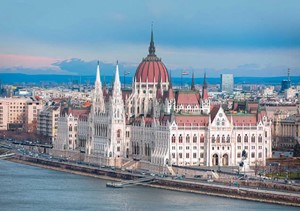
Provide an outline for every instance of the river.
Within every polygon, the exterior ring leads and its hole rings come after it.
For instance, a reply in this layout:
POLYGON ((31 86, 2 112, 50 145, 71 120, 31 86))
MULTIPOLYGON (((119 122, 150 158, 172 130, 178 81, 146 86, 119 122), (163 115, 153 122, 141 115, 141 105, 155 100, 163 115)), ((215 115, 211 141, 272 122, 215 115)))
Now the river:
POLYGON ((271 204, 209 196, 158 189, 139 186, 133 186, 120 189, 114 189, 105 187, 107 181, 90 177, 78 175, 26 165, 10 162, 11 161, 0 160, 0 210, 97 210, 228 210, 232 211, 237 210, 299 210, 299 208, 286 206, 275 205, 271 204))

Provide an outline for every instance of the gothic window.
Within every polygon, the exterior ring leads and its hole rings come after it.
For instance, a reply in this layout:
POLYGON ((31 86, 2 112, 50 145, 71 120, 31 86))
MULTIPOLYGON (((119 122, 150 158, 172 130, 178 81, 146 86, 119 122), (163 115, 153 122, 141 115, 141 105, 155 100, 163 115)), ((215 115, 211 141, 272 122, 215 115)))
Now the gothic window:
POLYGON ((256 135, 252 134, 251 141, 253 143, 255 143, 255 136, 256 135))
POLYGON ((204 138, 203 134, 201 134, 200 141, 200 143, 204 143, 204 138))
POLYGON ((230 136, 228 134, 226 139, 227 143, 230 143, 230 136))
POLYGON ((247 133, 244 137, 244 142, 247 143, 248 143, 248 138, 247 133))
POLYGON ((215 143, 215 136, 213 134, 212 136, 211 140, 212 138, 212 143, 215 143))
POLYGON ((182 159, 182 153, 179 153, 179 158, 182 159))
POLYGON ((258 154, 258 158, 262 158, 262 153, 260 151, 258 154))
POLYGON ((121 130, 119 128, 117 131, 117 138, 120 138, 121 136, 121 130))
POLYGON ((241 142, 241 135, 239 133, 237 137, 237 142, 241 142))
POLYGON ((182 143, 183 139, 181 134, 180 133, 179 139, 179 143, 182 143))
POLYGON ((217 135, 216 142, 219 143, 220 143, 220 137, 221 136, 217 135))
POLYGON ((188 134, 186 137, 186 143, 190 143, 190 136, 188 134))
POLYGON ((225 135, 222 135, 222 143, 225 143, 225 135))
POLYGON ((172 153, 172 157, 174 160, 175 156, 175 153, 172 153))
POLYGON ((255 153, 253 151, 251 154, 251 158, 255 158, 255 153))
POLYGON ((69 125, 69 131, 72 131, 72 125, 69 125))
POLYGON ((197 154, 196 156, 196 153, 193 153, 193 158, 196 158, 197 154))
POLYGON ((265 137, 267 137, 268 133, 267 135, 267 131, 265 131, 265 137))
POLYGON ((189 158, 189 153, 186 153, 186 158, 189 158))
POLYGON ((193 143, 197 143, 197 138, 196 134, 194 134, 193 139, 193 143))
POLYGON ((258 142, 262 143, 260 142, 262 142, 262 138, 261 133, 258 138, 258 142))
POLYGON ((176 142, 176 138, 174 134, 172 136, 172 143, 175 143, 176 142))
POLYGON ((222 122, 222 126, 225 126, 225 120, 223 118, 222 122))

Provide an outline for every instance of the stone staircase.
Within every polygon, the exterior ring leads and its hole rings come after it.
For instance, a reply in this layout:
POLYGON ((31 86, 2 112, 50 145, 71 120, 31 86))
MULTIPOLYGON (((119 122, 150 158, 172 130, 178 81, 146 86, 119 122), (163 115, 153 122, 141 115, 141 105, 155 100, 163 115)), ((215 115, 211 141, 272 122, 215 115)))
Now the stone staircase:
POLYGON ((128 169, 132 169, 136 168, 136 166, 138 162, 139 161, 132 160, 130 160, 128 161, 122 165, 122 168, 128 169))
POLYGON ((176 176, 176 174, 171 166, 167 166, 167 168, 169 172, 172 176, 176 176))

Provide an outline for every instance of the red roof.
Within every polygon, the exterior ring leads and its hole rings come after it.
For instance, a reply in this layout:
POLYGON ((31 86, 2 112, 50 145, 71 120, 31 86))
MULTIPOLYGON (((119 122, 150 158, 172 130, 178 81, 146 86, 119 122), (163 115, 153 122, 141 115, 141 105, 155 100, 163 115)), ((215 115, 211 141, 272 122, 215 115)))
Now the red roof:
POLYGON ((168 72, 165 66, 161 61, 161 60, 156 57, 157 56, 150 55, 143 59, 143 60, 138 67, 135 74, 135 78, 137 82, 147 82, 147 78, 148 80, 148 82, 154 82, 154 78, 156 83, 157 83, 160 79, 162 83, 164 83, 168 81, 168 72))
MULTIPOLYGON (((254 115, 244 115, 246 116, 240 115, 242 116, 237 115, 233 115, 232 117, 233 123, 235 126, 255 126, 257 122, 256 116, 254 115)), ((231 122, 231 117, 229 116, 228 117, 228 118, 231 122)))
POLYGON ((200 101, 200 96, 198 92, 178 92, 177 95, 177 105, 181 105, 179 104, 186 105, 193 105, 198 104, 198 105, 200 104, 199 99, 200 101))
POLYGON ((187 116, 183 115, 185 116, 175 116, 175 120, 177 125, 180 126, 207 126, 209 121, 209 117, 207 116, 197 116, 191 115, 187 116))
POLYGON ((202 93, 202 99, 204 100, 208 100, 208 93, 206 88, 203 88, 202 93))

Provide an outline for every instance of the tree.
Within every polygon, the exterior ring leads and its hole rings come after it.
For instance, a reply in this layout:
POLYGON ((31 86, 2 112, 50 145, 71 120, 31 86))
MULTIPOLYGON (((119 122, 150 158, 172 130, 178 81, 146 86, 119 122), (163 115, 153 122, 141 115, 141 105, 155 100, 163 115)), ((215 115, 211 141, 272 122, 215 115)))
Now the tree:
POLYGON ((300 157, 300 145, 298 141, 297 141, 296 145, 294 147, 294 155, 292 156, 296 157, 300 157))

